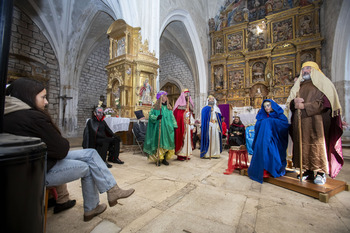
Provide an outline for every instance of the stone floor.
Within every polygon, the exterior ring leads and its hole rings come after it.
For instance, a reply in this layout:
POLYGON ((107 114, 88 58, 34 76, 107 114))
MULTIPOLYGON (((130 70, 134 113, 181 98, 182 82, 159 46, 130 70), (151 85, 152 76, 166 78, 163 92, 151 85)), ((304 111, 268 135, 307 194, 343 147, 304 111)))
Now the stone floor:
MULTIPOLYGON (((221 232, 255 232, 260 233, 267 232, 271 233, 276 232, 292 233, 299 232, 350 232, 350 192, 344 191, 330 198, 329 203, 322 203, 317 199, 267 183, 260 184, 251 180, 246 176, 239 175, 236 171, 230 175, 224 175, 223 173, 227 167, 228 151, 223 151, 221 159, 204 160, 199 158, 199 150, 195 150, 192 159, 187 162, 171 160, 170 165, 157 167, 140 154, 124 151, 120 157, 125 161, 124 165, 114 165, 110 170, 121 188, 135 188, 135 193, 129 198, 120 200, 115 207, 109 208, 102 214, 89 222, 83 222, 83 202, 80 181, 70 182, 68 186, 72 199, 77 199, 77 205, 73 208, 64 212, 54 215, 52 209, 48 210, 47 233, 63 233, 77 232, 81 233, 152 232, 183 232, 190 233, 221 232)), ((345 149, 345 165, 336 179, 350 183, 350 149, 345 149)), ((101 194, 100 198, 102 203, 107 203, 106 194, 101 194)))

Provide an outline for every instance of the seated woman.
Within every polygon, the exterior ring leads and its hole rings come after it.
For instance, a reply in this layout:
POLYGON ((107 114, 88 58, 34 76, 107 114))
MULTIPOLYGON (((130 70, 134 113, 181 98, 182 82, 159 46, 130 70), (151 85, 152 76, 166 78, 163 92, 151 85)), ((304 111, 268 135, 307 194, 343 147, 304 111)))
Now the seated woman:
POLYGON ((263 177, 267 177, 270 175, 274 177, 279 177, 285 175, 286 159, 286 151, 288 143, 288 130, 289 126, 287 118, 283 113, 283 109, 278 104, 271 99, 264 100, 260 109, 256 117, 257 121, 255 125, 255 134, 253 144, 253 153, 249 168, 248 169, 248 174, 250 178, 261 183, 263 182, 263 177))
POLYGON ((91 149, 75 150, 69 151, 69 143, 67 139, 63 138, 59 130, 50 117, 45 111, 45 107, 48 103, 46 96, 46 90, 42 84, 36 81, 27 79, 18 79, 9 86, 6 91, 4 123, 4 132, 22 136, 38 137, 47 145, 47 159, 46 186, 56 186, 70 182, 81 178, 82 189, 84 202, 84 221, 89 221, 106 210, 107 204, 100 204, 99 193, 107 192, 107 198, 110 207, 116 205, 118 199, 128 197, 134 193, 134 189, 123 190, 119 188, 113 176, 95 149, 91 149))
POLYGON ((242 123, 239 116, 234 116, 234 119, 229 129, 229 145, 232 146, 238 146, 245 145, 245 127, 242 123))

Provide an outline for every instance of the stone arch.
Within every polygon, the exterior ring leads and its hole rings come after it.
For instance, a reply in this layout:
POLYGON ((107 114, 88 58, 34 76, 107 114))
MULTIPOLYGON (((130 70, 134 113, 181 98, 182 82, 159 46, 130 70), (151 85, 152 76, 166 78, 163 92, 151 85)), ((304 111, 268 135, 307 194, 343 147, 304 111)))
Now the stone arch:
POLYGON ((173 21, 179 21, 183 23, 188 33, 194 50, 197 67, 197 74, 194 78, 196 87, 197 85, 200 88, 196 88, 197 94, 200 98, 200 100, 195 101, 197 106, 204 102, 207 95, 208 88, 207 71, 208 73, 207 67, 204 61, 200 40, 193 21, 189 13, 183 10, 178 9, 170 13, 165 19, 160 28, 160 37, 167 26, 169 24, 173 21), (199 83, 199 79, 201 79, 200 81, 199 83))

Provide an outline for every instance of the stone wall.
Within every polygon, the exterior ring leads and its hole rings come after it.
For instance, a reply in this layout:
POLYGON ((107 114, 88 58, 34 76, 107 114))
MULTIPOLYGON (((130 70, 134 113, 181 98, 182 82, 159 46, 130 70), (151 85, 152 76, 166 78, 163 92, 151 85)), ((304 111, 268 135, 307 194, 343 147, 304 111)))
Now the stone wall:
MULTIPOLYGON (((44 80, 44 82, 47 86, 49 107, 48 108, 49 112, 52 117, 54 122, 58 124, 59 94, 60 94, 59 87, 59 80, 60 76, 58 62, 52 47, 44 35, 31 19, 18 8, 14 7, 11 31, 11 37, 8 68, 8 76, 23 77, 44 80)), ((8 78, 9 81, 11 77, 8 78)))
POLYGON ((195 96, 193 95, 195 86, 193 77, 189 68, 184 61, 179 58, 179 57, 172 53, 166 52, 168 53, 162 54, 162 55, 160 59, 160 73, 159 77, 160 83, 160 87, 164 86, 167 82, 175 83, 180 89, 181 92, 182 90, 183 89, 188 88, 192 96, 193 101, 195 101, 195 96))
POLYGON ((107 40, 106 43, 102 44, 94 50, 87 60, 82 70, 81 76, 79 80, 79 89, 78 112, 78 126, 77 133, 78 131, 78 136, 82 136, 83 131, 85 127, 86 119, 91 118, 91 114, 94 108, 98 105, 99 101, 100 95, 104 95, 106 100, 106 92, 108 81, 107 71, 106 71, 105 67, 108 63, 109 57, 109 47, 107 40))

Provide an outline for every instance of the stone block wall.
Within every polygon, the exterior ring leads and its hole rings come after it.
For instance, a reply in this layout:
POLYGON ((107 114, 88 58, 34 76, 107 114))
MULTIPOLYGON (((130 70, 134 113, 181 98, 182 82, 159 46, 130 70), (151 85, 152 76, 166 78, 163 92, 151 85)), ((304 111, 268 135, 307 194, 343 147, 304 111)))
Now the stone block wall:
POLYGON ((189 68, 184 61, 174 54, 167 52, 161 56, 160 61, 160 73, 159 77, 160 81, 160 87, 164 86, 168 82, 176 84, 180 88, 180 92, 183 89, 188 88, 191 94, 193 101, 195 101, 194 90, 195 86, 193 76, 189 68))
POLYGON ((8 70, 9 76, 24 77, 38 79, 43 78, 48 80, 46 83, 48 94, 48 101, 49 103, 48 110, 54 121, 54 122, 58 124, 59 108, 59 78, 60 76, 58 62, 54 52, 48 40, 34 22, 29 17, 16 7, 13 8, 13 16, 11 30, 11 37, 9 55, 8 70))
POLYGON ((82 136, 84 128, 86 123, 86 119, 91 118, 91 114, 93 110, 99 103, 100 95, 104 95, 106 100, 106 92, 108 81, 107 71, 106 71, 105 67, 108 63, 109 59, 109 49, 108 40, 105 41, 107 42, 102 44, 93 51, 86 61, 81 74, 79 81, 79 89, 78 112, 78 126, 77 133, 78 131, 78 136, 82 136))

